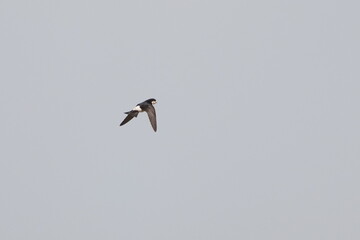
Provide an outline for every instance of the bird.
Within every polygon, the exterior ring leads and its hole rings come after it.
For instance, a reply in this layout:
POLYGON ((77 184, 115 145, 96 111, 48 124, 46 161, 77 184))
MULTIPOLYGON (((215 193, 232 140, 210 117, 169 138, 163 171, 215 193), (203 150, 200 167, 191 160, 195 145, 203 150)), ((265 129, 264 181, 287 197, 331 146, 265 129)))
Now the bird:
POLYGON ((124 120, 120 123, 120 127, 121 126, 125 124, 135 117, 137 117, 140 112, 146 112, 148 116, 152 127, 155 132, 157 131, 156 111, 153 105, 157 103, 156 99, 152 98, 148 99, 143 102, 136 105, 131 111, 125 112, 127 115, 124 120))

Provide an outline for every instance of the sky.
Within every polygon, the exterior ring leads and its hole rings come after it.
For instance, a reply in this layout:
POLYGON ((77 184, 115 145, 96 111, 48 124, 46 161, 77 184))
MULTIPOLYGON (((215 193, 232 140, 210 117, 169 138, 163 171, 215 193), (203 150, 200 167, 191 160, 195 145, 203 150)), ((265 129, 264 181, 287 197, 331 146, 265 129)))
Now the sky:
POLYGON ((1 0, 0 5, 0 134, 0 238, 6 240, 84 239, 173 240, 225 239, 272 240, 345 240, 360 239, 360 147, 360 69, 360 18, 358 12, 360 5, 357 1, 312 0, 298 1, 271 0, 241 1, 160 0, 146 1, 87 1, 1 0), (119 126, 127 111, 148 98, 156 98, 158 132, 154 132, 145 113, 123 126, 119 126))

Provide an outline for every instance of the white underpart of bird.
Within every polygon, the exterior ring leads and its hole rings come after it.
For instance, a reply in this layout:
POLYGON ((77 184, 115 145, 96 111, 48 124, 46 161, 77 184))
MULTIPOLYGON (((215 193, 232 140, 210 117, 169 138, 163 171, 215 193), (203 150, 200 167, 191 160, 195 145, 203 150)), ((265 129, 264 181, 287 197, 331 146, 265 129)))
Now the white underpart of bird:
POLYGON ((137 111, 140 112, 144 111, 139 107, 141 106, 136 106, 136 107, 131 110, 137 111))

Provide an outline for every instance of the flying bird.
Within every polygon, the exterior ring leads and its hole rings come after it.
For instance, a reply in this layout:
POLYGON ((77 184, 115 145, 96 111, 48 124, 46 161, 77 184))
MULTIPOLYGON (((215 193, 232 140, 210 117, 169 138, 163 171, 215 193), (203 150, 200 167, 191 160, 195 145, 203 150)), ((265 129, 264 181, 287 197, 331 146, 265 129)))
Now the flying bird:
POLYGON ((149 99, 136 105, 137 106, 130 111, 124 113, 127 114, 126 118, 121 122, 120 126, 121 126, 125 124, 135 117, 137 117, 139 113, 139 112, 143 112, 145 111, 147 113, 152 127, 155 132, 157 131, 157 127, 156 114, 155 109, 153 105, 157 103, 156 99, 152 98, 149 99))

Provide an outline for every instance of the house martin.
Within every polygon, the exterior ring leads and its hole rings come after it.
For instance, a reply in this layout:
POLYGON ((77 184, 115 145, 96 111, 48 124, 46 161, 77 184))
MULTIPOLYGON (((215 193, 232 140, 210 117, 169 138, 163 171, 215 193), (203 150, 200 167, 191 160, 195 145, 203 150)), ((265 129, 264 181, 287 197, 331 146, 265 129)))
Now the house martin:
POLYGON ((121 122, 120 126, 124 125, 125 124, 135 117, 137 117, 139 113, 139 112, 143 112, 145 111, 148 115, 150 122, 154 131, 155 131, 156 133, 157 129, 156 115, 155 108, 152 106, 157 103, 156 100, 157 99, 151 98, 149 99, 136 105, 137 106, 130 111, 124 113, 127 114, 126 118, 121 122))

